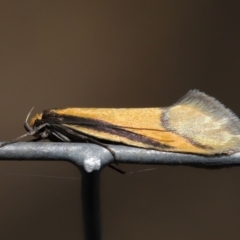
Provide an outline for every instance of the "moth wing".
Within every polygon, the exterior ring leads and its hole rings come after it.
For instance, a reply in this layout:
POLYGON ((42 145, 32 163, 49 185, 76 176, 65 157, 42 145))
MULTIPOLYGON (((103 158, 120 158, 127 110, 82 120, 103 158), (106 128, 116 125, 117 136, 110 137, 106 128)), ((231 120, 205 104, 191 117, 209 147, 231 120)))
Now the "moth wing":
POLYGON ((240 120, 231 110, 227 108, 216 99, 207 95, 204 93, 197 90, 191 90, 174 105, 167 110, 164 115, 165 127, 166 129, 175 133, 187 139, 194 144, 207 149, 212 153, 226 153, 238 151, 240 148, 240 120))

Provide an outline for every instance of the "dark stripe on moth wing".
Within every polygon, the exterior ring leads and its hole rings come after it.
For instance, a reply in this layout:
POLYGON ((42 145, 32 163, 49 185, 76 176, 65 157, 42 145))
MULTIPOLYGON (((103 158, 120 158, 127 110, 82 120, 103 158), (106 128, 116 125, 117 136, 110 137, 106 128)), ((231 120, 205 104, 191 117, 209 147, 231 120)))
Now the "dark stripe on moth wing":
POLYGON ((203 149, 207 149, 205 150, 209 149, 210 150, 214 148, 211 147, 206 145, 200 144, 202 143, 197 142, 190 138, 184 135, 179 134, 176 129, 171 128, 169 122, 168 112, 169 108, 165 108, 162 113, 160 120, 160 122, 161 126, 162 126, 168 131, 178 135, 182 137, 192 144, 193 145, 197 147, 203 149))
MULTIPOLYGON (((36 120, 34 124, 34 126, 38 126, 44 123, 55 124, 60 124, 58 125, 66 124, 70 125, 83 126, 86 128, 95 130, 101 132, 103 132, 126 138, 132 141, 139 142, 143 143, 144 144, 150 145, 157 148, 168 149, 172 148, 172 147, 166 144, 161 143, 152 139, 125 129, 117 126, 113 124, 100 120, 95 120, 95 119, 79 117, 66 115, 58 115, 57 113, 46 110, 44 112, 43 110, 42 120, 36 120)), ((82 134, 87 135, 87 132, 82 134)), ((78 130, 74 129, 72 130, 76 131, 78 130)), ((80 132, 82 131, 77 131, 80 132)))

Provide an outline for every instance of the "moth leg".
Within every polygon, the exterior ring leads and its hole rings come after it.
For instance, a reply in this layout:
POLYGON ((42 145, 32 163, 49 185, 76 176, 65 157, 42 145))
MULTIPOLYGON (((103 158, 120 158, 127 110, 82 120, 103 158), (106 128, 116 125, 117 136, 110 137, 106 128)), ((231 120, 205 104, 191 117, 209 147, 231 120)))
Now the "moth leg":
POLYGON ((103 143, 93 138, 81 133, 67 127, 56 124, 51 124, 52 129, 55 134, 56 134, 55 136, 59 139, 63 141, 65 141, 64 138, 65 137, 71 141, 75 142, 79 142, 79 139, 82 139, 80 140, 91 142, 101 146, 107 149, 112 155, 116 164, 118 164, 117 161, 116 153, 106 144, 103 143))
POLYGON ((79 134, 79 138, 80 136, 83 140, 91 142, 101 146, 107 149, 112 155, 114 159, 114 161, 117 165, 118 164, 117 161, 116 154, 108 145, 101 142, 93 138, 77 133, 78 136, 79 134))
POLYGON ((42 137, 38 137, 27 141, 28 142, 37 142, 42 140, 42 137))
MULTIPOLYGON (((95 139, 81 134, 79 133, 73 132, 75 133, 83 140, 91 142, 101 146, 107 149, 112 155, 114 159, 115 164, 118 165, 118 164, 115 152, 111 149, 108 145, 98 141, 98 140, 95 139)), ((125 171, 120 170, 122 169, 117 168, 110 164, 108 166, 114 170, 122 174, 125 174, 125 171)))
POLYGON ((110 164, 107 166, 114 170, 122 174, 125 174, 126 172, 120 169, 115 167, 111 164, 110 164))
POLYGON ((59 132, 55 131, 52 131, 52 135, 53 135, 58 139, 64 142, 71 142, 71 141, 68 137, 64 135, 59 132))
POLYGON ((86 137, 86 140, 90 141, 88 142, 96 143, 96 144, 101 146, 105 148, 113 155, 115 163, 118 164, 117 161, 115 152, 111 149, 108 145, 98 141, 98 140, 88 137, 84 136, 86 137))
MULTIPOLYGON (((100 145, 105 148, 107 148, 108 151, 109 149, 109 152, 113 155, 116 165, 117 163, 116 156, 114 151, 105 144, 102 143, 96 140, 89 137, 83 135, 79 133, 77 133, 79 137, 83 140, 96 143, 96 144, 100 145)), ((62 134, 58 131, 53 131, 52 134, 59 139, 65 142, 71 142, 71 140, 69 138, 62 134)), ((123 171, 120 169, 115 167, 110 164, 108 166, 114 170, 122 174, 125 174, 125 171, 123 171)))

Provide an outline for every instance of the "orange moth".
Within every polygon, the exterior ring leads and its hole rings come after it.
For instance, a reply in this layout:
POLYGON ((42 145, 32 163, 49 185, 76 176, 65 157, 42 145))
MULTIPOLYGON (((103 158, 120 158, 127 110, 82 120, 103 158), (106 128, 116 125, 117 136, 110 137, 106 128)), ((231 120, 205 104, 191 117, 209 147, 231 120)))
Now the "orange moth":
POLYGON ((188 153, 209 155, 218 154, 230 154, 240 150, 240 120, 236 115, 217 100, 197 90, 191 90, 176 103, 169 107, 157 108, 69 108, 45 110, 41 113, 35 115, 28 123, 28 116, 24 125, 27 133, 8 143, 4 143, 2 146, 16 141, 23 137, 31 135, 40 139, 47 138, 53 141, 76 142, 91 142, 99 144, 108 149, 114 156, 114 152, 108 147, 108 143, 122 144, 132 146, 148 149, 153 149, 161 151, 188 153))

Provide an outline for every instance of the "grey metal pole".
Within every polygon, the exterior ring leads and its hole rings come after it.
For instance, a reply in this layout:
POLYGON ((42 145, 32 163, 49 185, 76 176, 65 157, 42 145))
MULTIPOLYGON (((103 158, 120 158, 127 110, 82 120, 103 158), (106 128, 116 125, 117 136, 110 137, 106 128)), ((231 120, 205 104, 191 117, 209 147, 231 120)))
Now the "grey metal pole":
MULTIPOLYGON (((87 172, 99 170, 109 164, 114 162, 112 154, 106 149, 100 146, 94 144, 74 143, 63 143, 41 142, 35 143, 31 142, 25 143, 16 143, 0 148, 0 160, 43 160, 68 161, 76 165, 81 169, 82 167, 87 172)), ((118 163, 152 164, 159 165, 178 165, 199 166, 208 168, 213 166, 220 167, 240 165, 240 152, 229 155, 217 155, 209 156, 168 152, 163 152, 138 148, 116 145, 108 145, 115 152, 118 163)))
POLYGON ((82 170, 81 169, 82 175, 81 193, 82 205, 84 223, 84 227, 85 239, 90 240, 101 240, 102 238, 100 210, 100 171, 95 171, 91 173, 87 173, 86 171, 82 170))

